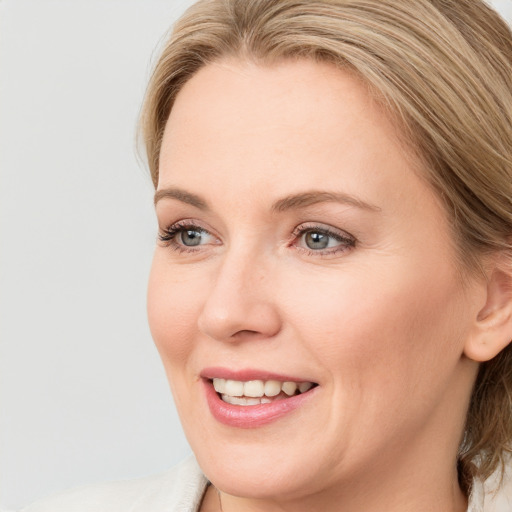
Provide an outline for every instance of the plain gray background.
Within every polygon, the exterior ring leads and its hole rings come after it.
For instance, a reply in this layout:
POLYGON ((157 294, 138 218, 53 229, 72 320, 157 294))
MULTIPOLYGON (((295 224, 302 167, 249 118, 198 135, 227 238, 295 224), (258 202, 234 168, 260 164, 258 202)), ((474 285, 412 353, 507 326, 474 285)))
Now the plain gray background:
MULTIPOLYGON (((173 407, 165 376, 146 324, 145 302, 146 284, 156 232, 152 206, 152 186, 145 167, 137 160, 135 150, 135 125, 154 53, 169 27, 192 1, 160 0, 0 0, 0 202, 0 508, 16 508, 42 496, 67 487, 111 479, 132 477, 160 471, 182 459, 189 451, 173 407)), ((512 20, 512 0, 497 0, 493 3, 512 20)))
POLYGON ((41 496, 68 487, 97 481, 148 474, 171 466, 189 453, 161 366, 147 327, 145 307, 146 282, 156 233, 152 204, 152 186, 145 167, 137 161, 135 150, 135 127, 154 51, 169 27, 190 2, 151 0, 1 0, 0 5, 0 355, 0 439, 1 507, 18 507, 41 496))

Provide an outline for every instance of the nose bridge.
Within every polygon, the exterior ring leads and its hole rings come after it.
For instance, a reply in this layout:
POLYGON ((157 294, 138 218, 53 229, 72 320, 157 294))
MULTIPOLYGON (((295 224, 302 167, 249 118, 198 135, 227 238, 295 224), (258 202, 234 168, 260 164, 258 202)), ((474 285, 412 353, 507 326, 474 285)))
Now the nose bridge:
POLYGON ((279 329, 279 318, 270 288, 270 263, 263 253, 253 248, 241 244, 232 247, 223 255, 218 267, 218 273, 212 277, 209 291, 199 318, 199 329, 205 334, 214 339, 230 341, 239 340, 243 332, 257 334, 261 337, 273 336, 279 329))

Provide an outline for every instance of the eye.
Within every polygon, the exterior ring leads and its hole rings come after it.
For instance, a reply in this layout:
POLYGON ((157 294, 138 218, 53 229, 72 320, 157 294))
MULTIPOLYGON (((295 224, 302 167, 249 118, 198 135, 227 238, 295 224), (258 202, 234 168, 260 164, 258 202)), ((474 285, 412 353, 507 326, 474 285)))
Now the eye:
POLYGON ((295 247, 314 255, 329 255, 338 253, 341 251, 345 251, 355 246, 355 238, 346 233, 323 226, 313 225, 302 225, 297 227, 293 234, 295 238, 295 247))
POLYGON ((202 246, 210 244, 218 244, 218 239, 205 229, 192 223, 191 221, 180 221, 164 229, 158 236, 159 240, 166 245, 178 250, 191 251, 198 249, 202 246))
POLYGON ((192 229, 185 229, 177 233, 176 238, 185 246, 196 246, 200 245, 202 241, 205 237, 202 230, 196 228, 192 229))
POLYGON ((320 250, 335 246, 337 245, 338 241, 331 236, 325 233, 317 231, 308 231, 303 236, 303 240, 305 244, 309 249, 314 250, 320 250))

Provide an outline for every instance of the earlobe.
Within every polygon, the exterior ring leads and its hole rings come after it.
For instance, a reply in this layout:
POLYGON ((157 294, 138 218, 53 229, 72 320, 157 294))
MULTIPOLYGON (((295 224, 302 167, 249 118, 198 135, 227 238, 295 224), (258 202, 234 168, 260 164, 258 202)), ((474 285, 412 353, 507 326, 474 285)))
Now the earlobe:
POLYGON ((472 331, 465 344, 464 353, 467 357, 477 362, 484 362, 493 358, 512 341, 512 266, 508 262, 502 265, 496 265, 489 274, 486 287, 485 303, 479 310, 474 323, 472 331))

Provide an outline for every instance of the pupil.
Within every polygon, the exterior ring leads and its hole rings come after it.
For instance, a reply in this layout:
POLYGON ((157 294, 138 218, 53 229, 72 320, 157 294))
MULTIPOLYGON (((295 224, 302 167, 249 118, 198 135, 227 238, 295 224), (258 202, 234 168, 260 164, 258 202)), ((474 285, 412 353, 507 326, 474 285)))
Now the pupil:
POLYGON ((183 232, 181 236, 183 244, 187 246, 196 246, 200 244, 201 240, 201 234, 199 231, 193 230, 187 230, 183 232))
POLYGON ((327 235, 317 232, 310 232, 306 234, 306 245, 311 249, 324 249, 328 247, 329 238, 327 235))

